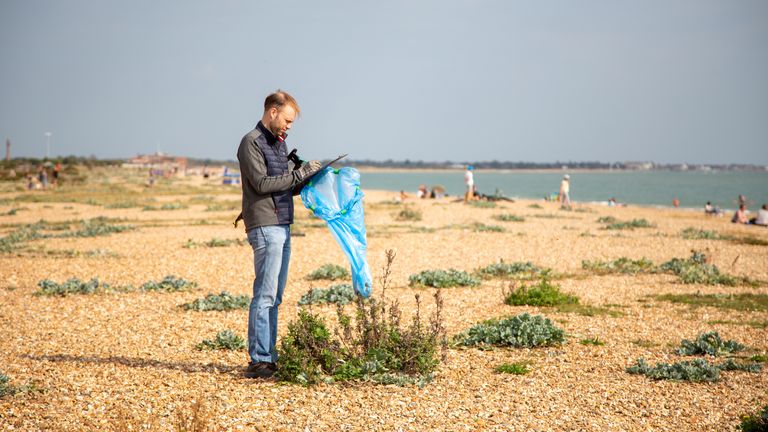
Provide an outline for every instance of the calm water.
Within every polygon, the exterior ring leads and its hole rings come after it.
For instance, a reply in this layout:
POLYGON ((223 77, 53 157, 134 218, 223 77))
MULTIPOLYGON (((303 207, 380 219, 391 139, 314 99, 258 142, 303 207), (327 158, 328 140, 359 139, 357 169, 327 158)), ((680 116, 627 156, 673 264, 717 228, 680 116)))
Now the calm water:
MULTIPOLYGON (((768 172, 602 172, 598 173, 571 173, 571 199, 577 202, 602 202, 614 197, 621 203, 648 205, 671 206, 673 198, 678 197, 682 207, 702 207, 708 201, 725 209, 733 209, 738 195, 743 193, 752 203, 750 209, 755 210, 764 203, 768 203, 768 172)), ((540 198, 558 192, 562 174, 556 173, 527 173, 475 172, 475 183, 480 193, 491 194, 498 188, 507 196, 521 198, 540 198)), ((446 172, 415 172, 379 173, 363 172, 361 176, 362 188, 369 189, 415 192, 420 184, 431 186, 442 185, 450 195, 460 195, 464 192, 463 171, 446 172)))

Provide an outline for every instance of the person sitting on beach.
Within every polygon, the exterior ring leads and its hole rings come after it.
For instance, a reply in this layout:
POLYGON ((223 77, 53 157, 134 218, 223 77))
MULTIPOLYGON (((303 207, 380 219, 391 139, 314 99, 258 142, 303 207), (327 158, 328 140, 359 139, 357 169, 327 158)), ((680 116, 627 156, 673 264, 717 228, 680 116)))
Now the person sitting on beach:
POLYGON ((704 209, 706 215, 713 215, 715 214, 715 210, 710 201, 707 201, 707 202, 704 209))
POLYGON ((423 199, 428 198, 428 193, 426 185, 422 184, 423 185, 420 185, 418 190, 417 193, 417 198, 423 199))
POLYGON ((750 224, 762 226, 768 226, 768 204, 764 204, 760 210, 758 210, 758 216, 750 220, 750 224))
POLYGON ((732 223, 744 224, 748 224, 749 220, 746 215, 747 212, 745 204, 741 204, 738 209, 735 213, 732 219, 732 223))

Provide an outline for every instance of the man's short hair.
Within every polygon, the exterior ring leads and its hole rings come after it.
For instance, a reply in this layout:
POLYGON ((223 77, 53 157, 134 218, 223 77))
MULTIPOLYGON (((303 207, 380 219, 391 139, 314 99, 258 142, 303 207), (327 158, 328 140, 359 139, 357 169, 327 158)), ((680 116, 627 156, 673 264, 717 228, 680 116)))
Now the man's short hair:
POLYGON ((295 99, 287 93, 279 89, 273 93, 268 96, 265 100, 264 105, 264 111, 266 112, 272 108, 275 107, 278 111, 282 109, 286 104, 291 106, 296 111, 297 117, 300 113, 300 109, 295 99))

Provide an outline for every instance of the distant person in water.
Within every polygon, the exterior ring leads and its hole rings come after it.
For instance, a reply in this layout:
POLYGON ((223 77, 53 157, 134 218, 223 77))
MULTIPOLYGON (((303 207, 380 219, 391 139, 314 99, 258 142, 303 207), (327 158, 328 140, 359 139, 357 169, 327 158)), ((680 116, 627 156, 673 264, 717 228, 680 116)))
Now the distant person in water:
POLYGON ((746 205, 742 204, 743 205, 740 205, 738 210, 734 213, 732 220, 733 223, 744 224, 748 224, 749 220, 746 215, 747 211, 746 209, 746 205))
POLYGON ((465 201, 471 201, 474 196, 474 188, 473 165, 467 165, 466 170, 464 176, 464 180, 466 188, 465 193, 465 201))
POLYGON ((571 208, 570 193, 570 176, 567 174, 565 174, 561 182, 560 189, 558 197, 562 207, 571 208))

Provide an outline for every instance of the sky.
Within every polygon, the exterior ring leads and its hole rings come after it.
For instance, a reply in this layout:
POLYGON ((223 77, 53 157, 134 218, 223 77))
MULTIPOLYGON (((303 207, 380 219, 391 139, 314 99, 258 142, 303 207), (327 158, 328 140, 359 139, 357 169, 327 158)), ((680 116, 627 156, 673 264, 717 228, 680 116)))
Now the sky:
POLYGON ((446 161, 646 161, 695 164, 740 163, 768 164, 768 0, 580 0, 530 0, 309 1, 1 0, 0 5, 0 140, 11 139, 13 156, 45 156, 74 155, 113 158, 160 151, 197 158, 234 159, 240 139, 259 122, 265 96, 279 87, 297 98, 302 111, 286 142, 305 159, 326 159, 347 153, 352 159, 446 161))

